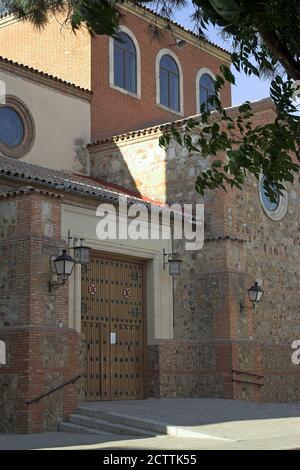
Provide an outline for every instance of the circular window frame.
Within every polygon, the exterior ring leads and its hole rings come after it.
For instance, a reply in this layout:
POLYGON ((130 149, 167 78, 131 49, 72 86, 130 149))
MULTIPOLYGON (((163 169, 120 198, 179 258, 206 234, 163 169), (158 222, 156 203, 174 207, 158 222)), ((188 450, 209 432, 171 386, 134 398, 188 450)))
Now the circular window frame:
POLYGON ((258 183, 258 189, 261 205, 265 213, 270 219, 274 221, 278 221, 282 220, 285 215, 287 211, 288 205, 288 198, 287 189, 285 183, 281 183, 286 188, 282 191, 284 196, 280 195, 279 198, 278 208, 273 211, 272 211, 265 207, 261 192, 261 187, 264 176, 260 175, 258 183))
POLYGON ((21 143, 15 147, 11 147, 6 145, 0 141, 0 152, 7 156, 16 158, 20 158, 26 155, 32 147, 35 137, 35 127, 33 118, 27 106, 18 98, 14 96, 10 95, 6 95, 5 103, 0 105, 0 109, 4 107, 10 108, 16 112, 19 116, 22 122, 24 130, 24 135, 21 143))

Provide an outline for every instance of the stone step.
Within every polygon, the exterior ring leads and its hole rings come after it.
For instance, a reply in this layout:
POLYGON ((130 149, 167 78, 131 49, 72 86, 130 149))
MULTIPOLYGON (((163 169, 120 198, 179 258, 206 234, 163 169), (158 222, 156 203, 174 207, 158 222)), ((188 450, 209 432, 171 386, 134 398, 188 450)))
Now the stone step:
POLYGON ((63 422, 59 424, 59 431, 64 432, 74 433, 89 434, 94 434, 104 436, 110 436, 114 438, 115 438, 115 435, 111 433, 106 432, 84 426, 78 425, 74 423, 68 422, 63 422))
POLYGON ((83 414, 74 414, 69 417, 69 423, 76 424, 88 428, 95 429, 114 434, 130 436, 149 437, 156 437, 157 433, 147 430, 124 424, 117 422, 112 422, 108 420, 102 419, 98 417, 93 417, 87 416, 83 414))
MULTIPOLYGON (((183 426, 171 425, 161 422, 157 422, 149 419, 145 419, 138 417, 134 417, 113 412, 106 412, 98 408, 93 408, 92 405, 80 405, 77 411, 77 415, 84 417, 88 417, 91 419, 105 423, 112 426, 120 426, 137 431, 143 434, 133 434, 131 435, 156 436, 168 436, 180 438, 194 438, 214 440, 230 440, 232 439, 223 438, 216 435, 213 435, 183 426)), ((110 432, 116 432, 114 431, 109 431, 109 427, 103 427, 110 432)))
POLYGON ((83 405, 78 407, 77 414, 78 414, 95 418, 103 420, 128 426, 141 429, 152 432, 156 434, 168 434, 166 425, 162 423, 158 423, 154 421, 147 419, 132 417, 128 415, 124 415, 119 413, 107 412, 88 406, 88 407, 83 405))

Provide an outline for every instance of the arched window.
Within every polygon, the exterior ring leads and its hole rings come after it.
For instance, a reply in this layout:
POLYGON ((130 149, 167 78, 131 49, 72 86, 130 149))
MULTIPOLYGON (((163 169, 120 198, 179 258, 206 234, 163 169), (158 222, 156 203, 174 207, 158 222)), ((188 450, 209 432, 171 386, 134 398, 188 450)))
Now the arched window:
POLYGON ((120 32, 114 40, 114 85, 135 94, 137 93, 137 55, 135 46, 131 38, 125 32, 120 32))
POLYGON ((203 104, 207 104, 207 108, 209 111, 213 111, 215 109, 215 105, 211 103, 208 103, 208 98, 209 100, 210 96, 215 95, 215 87, 213 78, 208 73, 204 73, 200 76, 199 85, 200 109, 203 104))
POLYGON ((176 111, 180 111, 180 77, 178 67, 174 59, 169 55, 164 55, 160 60, 159 72, 160 90, 160 104, 176 111))

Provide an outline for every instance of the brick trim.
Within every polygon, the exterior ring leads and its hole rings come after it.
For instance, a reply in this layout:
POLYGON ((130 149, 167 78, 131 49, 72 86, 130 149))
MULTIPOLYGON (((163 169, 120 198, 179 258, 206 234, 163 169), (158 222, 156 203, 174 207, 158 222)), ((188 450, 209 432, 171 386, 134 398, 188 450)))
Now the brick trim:
MULTIPOLYGON (((87 145, 91 152, 99 145, 114 143, 126 142, 133 139, 146 137, 146 136, 155 134, 159 135, 160 133, 165 132, 173 128, 182 128, 186 124, 191 121, 199 119, 199 114, 196 115, 187 117, 187 118, 180 119, 155 126, 129 132, 117 135, 107 138, 98 140, 87 145)), ((270 98, 266 98, 259 101, 250 103, 252 110, 256 113, 271 109, 274 109, 274 112, 276 112, 275 108, 270 98)), ((227 113, 232 117, 236 117, 239 113, 239 105, 226 108, 227 113)), ((210 118, 212 120, 219 120, 220 116, 217 111, 213 111, 210 118)))
POLYGON ((197 34, 192 31, 185 28, 181 25, 172 20, 168 20, 161 15, 155 12, 149 8, 143 5, 133 5, 128 3, 124 3, 121 8, 126 11, 132 13, 141 18, 145 19, 151 23, 155 22, 155 25, 161 28, 166 28, 169 24, 173 28, 176 35, 179 39, 183 39, 189 42, 199 48, 230 64, 231 62, 231 56, 230 52, 223 48, 205 39, 201 39, 197 34))
POLYGON ((28 79, 37 83, 41 85, 50 87, 55 89, 61 92, 75 96, 75 97, 90 101, 92 96, 92 91, 87 89, 82 88, 76 85, 33 68, 23 64, 18 63, 6 58, 0 56, 0 70, 17 75, 23 78, 28 79))

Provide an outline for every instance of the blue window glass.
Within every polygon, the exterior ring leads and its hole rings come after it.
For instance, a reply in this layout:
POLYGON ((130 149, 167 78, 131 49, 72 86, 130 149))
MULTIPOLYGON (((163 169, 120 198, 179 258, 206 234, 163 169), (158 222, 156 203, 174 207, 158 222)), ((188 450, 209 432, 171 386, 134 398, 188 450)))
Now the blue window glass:
POLYGON ((21 118, 17 112, 13 109, 7 106, 2 106, 4 107, 0 107, 0 141, 5 145, 12 148, 17 146, 21 144, 24 138, 24 126, 21 118))
POLYGON ((161 104, 171 109, 178 111, 180 110, 180 101, 179 72, 178 67, 175 61, 172 57, 168 55, 164 55, 160 61, 160 104, 161 104))
POLYGON ((208 103, 208 99, 213 95, 215 95, 215 90, 214 81, 210 75, 206 73, 204 73, 200 78, 200 84, 199 82, 200 91, 199 96, 200 94, 200 106, 201 106, 206 103, 208 111, 212 111, 215 109, 215 105, 211 103, 208 103))
POLYGON ((133 93, 137 93, 137 65, 136 50, 133 42, 127 34, 123 33, 119 33, 117 37, 114 41, 114 84, 117 86, 133 93))
POLYGON ((265 179, 263 176, 260 181, 260 191, 261 199, 262 203, 267 210, 271 212, 273 212, 277 210, 279 206, 280 202, 280 195, 278 194, 276 199, 278 199, 276 201, 272 201, 268 195, 266 190, 264 187, 264 183, 265 179))

